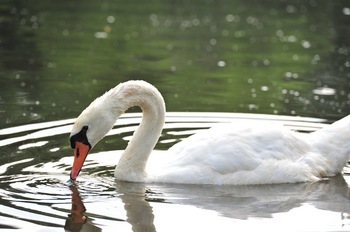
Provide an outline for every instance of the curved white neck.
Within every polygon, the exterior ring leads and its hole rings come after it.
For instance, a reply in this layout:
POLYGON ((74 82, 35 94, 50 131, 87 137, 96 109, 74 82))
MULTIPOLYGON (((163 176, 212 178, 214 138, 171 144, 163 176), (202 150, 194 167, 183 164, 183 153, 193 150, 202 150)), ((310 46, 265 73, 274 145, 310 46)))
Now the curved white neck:
POLYGON ((143 115, 140 125, 135 132, 127 147, 123 153, 115 170, 115 176, 118 180, 142 182, 146 178, 145 169, 148 158, 159 138, 165 121, 165 104, 161 95, 157 89, 150 85, 142 86, 137 86, 125 94, 126 109, 132 106, 138 106, 142 109, 143 115))

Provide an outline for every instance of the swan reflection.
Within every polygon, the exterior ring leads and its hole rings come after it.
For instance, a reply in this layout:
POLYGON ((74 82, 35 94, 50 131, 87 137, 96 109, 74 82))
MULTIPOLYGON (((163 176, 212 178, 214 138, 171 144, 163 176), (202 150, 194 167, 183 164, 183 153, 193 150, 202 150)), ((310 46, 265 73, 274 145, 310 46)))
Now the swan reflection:
POLYGON ((86 231, 90 232, 97 231, 102 231, 101 229, 91 223, 91 222, 85 215, 86 209, 83 203, 78 190, 76 186, 74 185, 70 185, 69 187, 71 191, 72 195, 71 209, 67 219, 64 228, 68 231, 86 231))
MULTIPOLYGON (((273 215, 280 214, 289 215, 295 209, 305 210, 305 206, 317 209, 329 212, 339 213, 340 226, 350 227, 349 220, 350 208, 349 195, 349 188, 343 176, 339 175, 323 181, 311 183, 268 185, 244 186, 187 185, 171 184, 147 184, 123 182, 115 182, 115 194, 107 196, 105 200, 115 202, 116 206, 112 207, 112 211, 107 212, 102 210, 99 214, 89 212, 89 207, 104 208, 104 202, 98 201, 89 204, 86 210, 78 189, 82 187, 86 190, 90 184, 81 182, 84 186, 70 186, 72 194, 72 204, 70 213, 66 221, 65 229, 69 231, 101 231, 96 220, 103 218, 120 222, 114 224, 116 229, 122 229, 126 227, 132 231, 159 231, 163 228, 182 229, 191 229, 183 220, 190 220, 197 229, 207 229, 207 226, 218 226, 220 219, 226 218, 231 229, 238 228, 240 222, 249 222, 248 225, 253 225, 257 218, 272 220, 277 220, 273 215), (205 212, 215 212, 214 217, 209 220, 205 220, 205 212), (123 219, 116 211, 124 210, 123 219), (184 218, 188 215, 192 218, 184 218)), ((304 216, 307 223, 313 223, 318 214, 309 215, 306 211, 304 216)), ((299 229, 304 227, 303 223, 296 223, 299 229)))

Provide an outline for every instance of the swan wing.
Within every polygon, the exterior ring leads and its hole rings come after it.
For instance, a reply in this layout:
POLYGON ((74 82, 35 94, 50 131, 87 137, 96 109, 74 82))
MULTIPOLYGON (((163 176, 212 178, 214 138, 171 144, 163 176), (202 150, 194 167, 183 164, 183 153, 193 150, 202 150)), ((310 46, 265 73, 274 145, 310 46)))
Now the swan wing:
POLYGON ((307 142, 299 138, 297 134, 287 129, 280 125, 272 124, 253 126, 239 126, 230 124, 213 127, 206 131, 201 131, 178 143, 168 150, 167 160, 158 176, 166 182, 191 183, 230 184, 255 184, 304 181, 317 178, 310 172, 310 168, 307 164, 297 161, 311 152, 311 147, 307 142))

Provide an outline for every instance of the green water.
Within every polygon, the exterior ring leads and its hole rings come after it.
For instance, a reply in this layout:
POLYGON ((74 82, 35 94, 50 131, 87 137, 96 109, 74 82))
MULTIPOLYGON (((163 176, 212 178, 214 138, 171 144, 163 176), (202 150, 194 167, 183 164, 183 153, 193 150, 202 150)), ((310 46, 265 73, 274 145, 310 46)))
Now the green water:
POLYGON ((114 182, 113 170, 117 162, 116 155, 120 155, 140 119, 139 109, 133 108, 130 114, 121 118, 111 134, 98 144, 88 157, 78 181, 74 184, 68 181, 73 157, 68 138, 72 122, 92 100, 119 83, 131 79, 143 79, 155 85, 164 96, 168 111, 165 128, 154 153, 160 154, 175 143, 201 129, 209 127, 219 122, 249 123, 249 120, 280 121, 291 129, 308 132, 322 128, 324 124, 350 114, 350 2, 346 0, 286 0, 282 1, 234 0, 197 0, 103 1, 1 0, 0 5, 0 229, 20 229, 24 231, 146 231, 195 231, 232 230, 249 231, 257 230, 280 231, 348 231, 350 227, 349 196, 349 164, 341 175, 315 183, 250 186, 215 186, 135 184, 114 182), (223 114, 219 112, 231 112, 243 114, 223 114))
POLYGON ((350 112, 349 95, 350 62, 349 57, 349 39, 350 6, 347 1, 255 1, 251 0, 201 1, 55 1, 5 1, 0 2, 0 118, 0 127, 76 117, 89 102, 102 93, 120 82, 132 79, 143 79, 157 86, 164 95, 168 111, 241 112, 309 116, 331 119, 339 119, 350 112), (315 95, 315 89, 329 87, 330 91, 315 95))

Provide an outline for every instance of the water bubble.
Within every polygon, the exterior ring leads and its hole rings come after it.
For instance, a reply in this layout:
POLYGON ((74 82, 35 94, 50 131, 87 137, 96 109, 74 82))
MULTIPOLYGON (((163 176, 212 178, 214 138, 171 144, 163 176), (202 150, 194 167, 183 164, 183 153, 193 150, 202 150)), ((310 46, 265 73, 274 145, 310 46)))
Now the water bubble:
POLYGON ((270 64, 270 61, 268 59, 264 59, 263 62, 264 66, 265 64, 266 66, 270 64))
POLYGON ((32 22, 37 22, 37 16, 33 15, 30 20, 32 22))
POLYGON ((336 94, 336 90, 334 88, 324 87, 321 87, 317 88, 312 91, 314 94, 321 95, 334 95, 336 94))
POLYGON ((346 8, 348 7, 344 8, 343 9, 343 14, 346 15, 350 15, 350 8, 346 8))
POLYGON ((35 22, 35 23, 32 24, 32 29, 38 29, 39 28, 39 24, 35 22))
POLYGON ((108 37, 108 33, 104 32, 96 32, 95 34, 95 38, 100 39, 106 39, 108 37))
POLYGON ((174 72, 176 71, 176 65, 175 67, 174 65, 170 67, 170 70, 174 72))
POLYGON ((115 22, 115 17, 113 16, 108 16, 107 18, 107 22, 111 24, 115 22))
POLYGON ((256 104, 249 104, 248 107, 249 110, 255 110, 259 108, 256 104))
POLYGON ((244 31, 236 31, 234 34, 235 37, 238 38, 244 37, 246 34, 246 32, 244 31))
POLYGON ((218 61, 217 65, 220 67, 224 67, 226 64, 226 62, 224 61, 218 61))
POLYGON ((17 8, 13 7, 10 12, 12 13, 10 14, 16 14, 17 12, 17 8))
POLYGON ((295 61, 299 60, 299 56, 296 54, 295 53, 292 57, 293 60, 295 61))
POLYGON ((192 20, 192 24, 195 26, 199 26, 200 24, 200 20, 197 18, 196 18, 192 20))
POLYGON ((287 13, 295 13, 297 10, 295 6, 290 5, 289 4, 286 8, 287 13))
POLYGON ((318 62, 319 60, 320 62, 320 57, 317 53, 316 56, 315 54, 311 61, 312 64, 317 64, 318 62))
POLYGON ((311 47, 311 43, 309 41, 303 40, 302 42, 301 40, 301 45, 305 48, 307 49, 311 47))
POLYGON ((158 21, 158 16, 155 14, 151 14, 149 18, 150 18, 152 26, 154 27, 158 27, 160 24, 159 19, 158 21))
POLYGON ((258 65, 258 61, 254 60, 251 62, 252 66, 257 66, 258 65))
POLYGON ((235 16, 231 14, 227 14, 229 15, 225 15, 227 16, 225 17, 227 22, 233 22, 235 20, 235 16))
POLYGON ((56 66, 56 64, 52 62, 49 62, 47 65, 48 68, 55 68, 56 66))
POLYGON ((264 91, 265 92, 269 90, 269 87, 267 86, 261 86, 261 91, 264 91))
POLYGON ((287 37, 287 41, 292 43, 297 41, 297 37, 293 35, 291 35, 287 37))
POLYGON ((69 31, 68 29, 64 29, 62 32, 62 33, 64 36, 68 36, 70 32, 69 31))
POLYGON ((217 44, 217 40, 213 38, 213 39, 210 40, 210 44, 214 46, 215 45, 217 44))
POLYGON ((284 34, 282 30, 277 30, 276 32, 276 36, 281 37, 283 37, 284 34))
POLYGON ((227 37, 229 35, 229 31, 227 30, 223 30, 221 34, 223 35, 221 36, 227 37))

